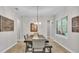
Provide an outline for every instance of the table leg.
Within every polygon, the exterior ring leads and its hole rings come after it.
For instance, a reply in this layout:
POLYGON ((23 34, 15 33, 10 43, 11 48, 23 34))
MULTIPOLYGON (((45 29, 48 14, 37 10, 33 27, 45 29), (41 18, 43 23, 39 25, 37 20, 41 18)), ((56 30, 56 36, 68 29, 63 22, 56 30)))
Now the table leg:
POLYGON ((27 41, 26 44, 25 52, 27 52, 28 48, 27 45, 27 41))

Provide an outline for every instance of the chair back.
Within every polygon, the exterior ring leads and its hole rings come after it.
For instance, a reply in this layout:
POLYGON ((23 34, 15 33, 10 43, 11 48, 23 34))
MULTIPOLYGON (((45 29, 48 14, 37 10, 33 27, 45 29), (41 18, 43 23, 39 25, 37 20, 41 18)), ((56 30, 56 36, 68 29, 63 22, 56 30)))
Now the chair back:
POLYGON ((32 44, 33 44, 33 48, 39 49, 40 48, 44 48, 45 46, 45 39, 33 39, 32 44))
POLYGON ((24 35, 24 39, 26 40, 26 35, 24 35))
POLYGON ((28 37, 28 34, 27 34, 25 35, 24 36, 25 41, 28 37))

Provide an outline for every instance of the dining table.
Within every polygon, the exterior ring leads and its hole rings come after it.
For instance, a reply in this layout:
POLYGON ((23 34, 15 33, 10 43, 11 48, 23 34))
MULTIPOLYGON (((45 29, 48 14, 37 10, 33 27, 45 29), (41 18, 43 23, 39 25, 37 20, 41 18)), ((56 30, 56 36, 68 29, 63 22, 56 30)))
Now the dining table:
MULTIPOLYGON (((45 37, 44 35, 30 35, 29 37, 28 35, 28 39, 27 37, 24 42, 26 43, 26 48, 25 52, 27 52, 29 47, 28 48, 28 43, 31 43, 31 47, 29 48, 32 48, 32 40, 35 39, 45 39, 46 42, 49 42, 45 37)), ((46 45, 45 49, 46 48, 53 48, 47 45, 46 45)), ((50 50, 51 53, 51 49, 50 50)))

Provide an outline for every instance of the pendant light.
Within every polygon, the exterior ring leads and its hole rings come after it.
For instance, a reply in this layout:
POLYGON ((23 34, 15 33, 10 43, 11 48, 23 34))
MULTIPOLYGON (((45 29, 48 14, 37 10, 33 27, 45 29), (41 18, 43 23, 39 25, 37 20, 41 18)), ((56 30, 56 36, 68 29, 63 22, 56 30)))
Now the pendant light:
POLYGON ((40 21, 39 23, 38 16, 38 10, 39 6, 35 7, 37 8, 37 22, 36 20, 35 24, 39 24, 38 25, 42 23, 40 21))

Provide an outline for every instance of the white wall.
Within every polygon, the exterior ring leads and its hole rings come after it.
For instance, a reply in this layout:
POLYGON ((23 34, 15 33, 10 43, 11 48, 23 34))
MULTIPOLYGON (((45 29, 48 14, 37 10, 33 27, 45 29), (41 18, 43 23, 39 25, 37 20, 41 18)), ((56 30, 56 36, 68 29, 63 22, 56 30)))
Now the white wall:
POLYGON ((6 6, 6 7, 0 7, 0 15, 4 16, 4 17, 10 18, 10 19, 14 20, 14 31, 0 32, 0 52, 3 52, 6 51, 6 49, 7 49, 13 45, 17 42, 17 39, 18 37, 17 37, 17 30, 19 25, 18 24, 20 23, 18 22, 19 20, 18 17, 16 14, 12 9, 6 6), (17 21, 18 20, 18 21, 17 21))
MULTIPOLYGON (((59 20, 63 17, 68 16, 68 36, 66 37, 59 35, 56 34, 55 37, 54 37, 56 40, 58 42, 66 48, 72 52, 79 52, 79 33, 73 32, 72 31, 72 17, 79 16, 79 7, 75 7, 77 6, 73 7, 65 7, 65 9, 60 12, 56 15, 56 20, 59 20)), ((56 31, 54 32, 56 33, 56 31)), ((56 28, 56 25, 55 26, 56 28)), ((55 28, 55 30, 56 30, 56 29, 55 28)))

